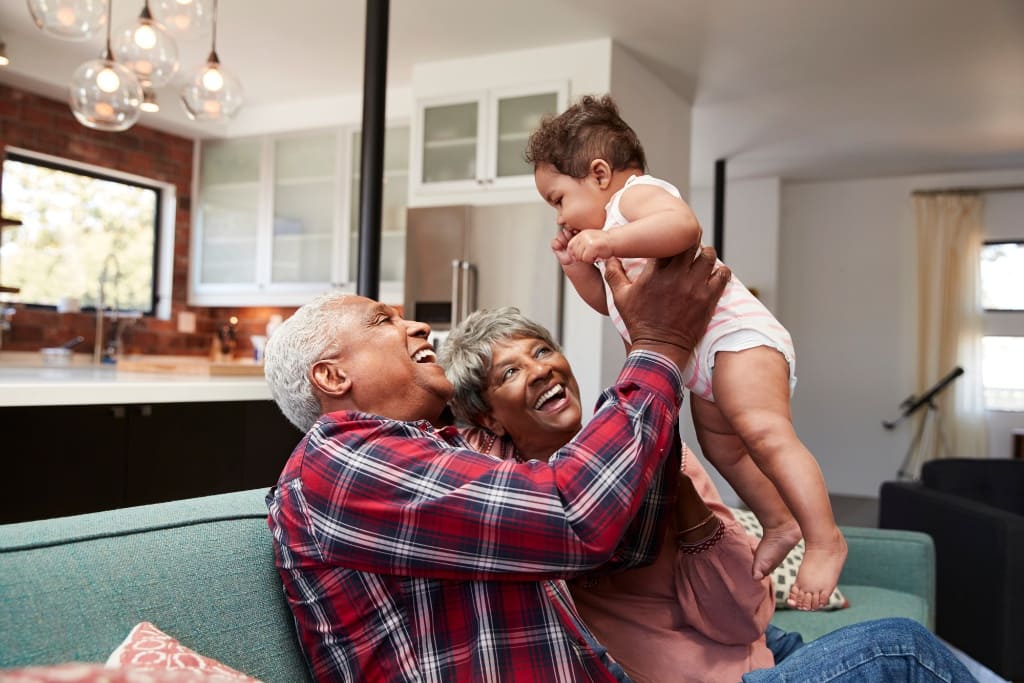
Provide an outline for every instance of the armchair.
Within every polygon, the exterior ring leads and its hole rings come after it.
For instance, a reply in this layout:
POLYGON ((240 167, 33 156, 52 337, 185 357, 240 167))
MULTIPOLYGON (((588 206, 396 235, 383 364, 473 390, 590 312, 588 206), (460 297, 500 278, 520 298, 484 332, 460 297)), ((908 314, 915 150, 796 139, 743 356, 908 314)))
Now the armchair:
POLYGON ((922 468, 921 481, 884 481, 880 491, 880 528, 921 531, 932 536, 936 548, 936 633, 1008 680, 1024 680, 1024 509, 1024 461, 1004 460, 947 459, 928 462, 922 468))

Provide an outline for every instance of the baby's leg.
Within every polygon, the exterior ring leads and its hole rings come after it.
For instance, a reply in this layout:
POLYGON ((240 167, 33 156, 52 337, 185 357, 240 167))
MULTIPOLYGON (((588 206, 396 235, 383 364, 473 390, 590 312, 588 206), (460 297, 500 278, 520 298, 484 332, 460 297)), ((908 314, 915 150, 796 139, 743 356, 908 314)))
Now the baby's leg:
POLYGON ((788 364, 779 352, 765 345, 737 352, 720 352, 716 355, 712 381, 717 406, 744 444, 752 459, 773 483, 800 526, 806 545, 805 556, 788 602, 792 606, 802 609, 817 609, 825 605, 836 586, 847 552, 846 543, 834 520, 823 476, 815 458, 797 437, 791 421, 788 364))
POLYGON ((691 411, 697 437, 706 458, 710 461, 757 517, 763 528, 763 536, 755 551, 752 573, 754 580, 760 580, 777 566, 801 538, 801 532, 796 520, 772 483, 749 456, 745 446, 716 405, 691 393, 691 411))

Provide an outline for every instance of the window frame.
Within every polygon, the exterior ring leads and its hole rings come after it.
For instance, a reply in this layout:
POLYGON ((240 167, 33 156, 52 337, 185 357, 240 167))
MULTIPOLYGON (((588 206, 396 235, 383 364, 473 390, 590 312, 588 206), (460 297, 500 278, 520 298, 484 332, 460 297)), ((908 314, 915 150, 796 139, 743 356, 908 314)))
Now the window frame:
MULTIPOLYGON (((1024 338, 1024 308, 1007 309, 1001 308, 982 308, 982 337, 1009 337, 1024 338)), ((982 247, 1003 244, 1015 244, 1024 249, 1024 237, 1019 238, 1007 238, 985 239, 982 243, 982 247)), ((986 399, 985 404, 985 412, 1016 413, 1024 412, 1024 407, 1013 408, 999 407, 990 407, 986 399)), ((983 391, 988 392, 989 386, 983 386, 983 391)))
MULTIPOLYGON (((170 320, 173 280, 173 260, 177 202, 175 185, 139 175, 13 146, 5 146, 2 161, 11 160, 107 181, 115 182, 154 191, 156 195, 154 222, 153 283, 149 311, 143 311, 144 316, 165 320, 170 320)), ((56 310, 55 305, 25 303, 27 307, 44 310, 56 310)), ((92 306, 82 310, 95 310, 92 306)))

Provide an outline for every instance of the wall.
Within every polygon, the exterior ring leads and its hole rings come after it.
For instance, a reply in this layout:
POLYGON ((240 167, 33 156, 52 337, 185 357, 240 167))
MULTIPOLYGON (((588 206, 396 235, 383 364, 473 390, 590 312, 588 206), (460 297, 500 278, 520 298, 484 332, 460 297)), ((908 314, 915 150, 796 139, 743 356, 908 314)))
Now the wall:
MULTIPOLYGON (((273 311, 288 315, 294 309, 225 309, 191 308, 186 305, 191 217, 193 141, 137 125, 125 132, 111 133, 91 130, 76 122, 66 103, 39 96, 0 84, 0 147, 12 146, 141 176, 172 184, 176 189, 178 204, 174 226, 171 320, 144 319, 129 329, 124 338, 126 352, 133 353, 203 355, 209 352, 213 331, 232 314, 240 318, 238 355, 250 353, 249 334, 263 334, 267 318, 273 311), (177 313, 187 310, 197 313, 197 325, 195 334, 178 333, 176 323, 177 313)), ((83 353, 91 353, 95 330, 94 316, 88 313, 58 314, 52 308, 28 307, 16 303, 11 332, 4 335, 3 348, 10 350, 31 350, 60 344, 77 335, 87 338, 76 350, 83 353)))
MULTIPOLYGON (((782 224, 779 247, 779 318, 791 331, 797 350, 799 382, 792 403, 797 432, 819 459, 831 492, 875 497, 882 481, 894 479, 912 438, 913 425, 909 420, 890 432, 880 422, 899 416, 898 404, 915 389, 916 295, 912 190, 959 186, 979 186, 1024 183, 1024 170, 1015 171, 896 177, 853 181, 785 184, 782 189, 782 224)), ((1024 239, 1024 194, 989 195, 987 201, 999 210, 987 213, 987 219, 1000 221, 991 230, 1024 239)), ((1024 426, 1024 413, 989 413, 991 457, 1009 457, 1009 431, 1024 426)))

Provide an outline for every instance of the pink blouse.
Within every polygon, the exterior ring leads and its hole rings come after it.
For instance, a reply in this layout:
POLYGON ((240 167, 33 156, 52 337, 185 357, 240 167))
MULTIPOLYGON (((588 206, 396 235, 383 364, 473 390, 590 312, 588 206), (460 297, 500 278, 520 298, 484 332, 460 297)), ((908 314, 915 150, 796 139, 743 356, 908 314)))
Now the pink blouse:
MULTIPOLYGON (((750 577, 756 539, 746 533, 731 515, 697 457, 683 445, 683 469, 706 504, 724 522, 716 541, 701 545, 698 552, 685 552, 675 544, 675 520, 671 520, 660 553, 652 565, 602 577, 584 577, 568 582, 571 592, 582 619, 636 683, 688 682, 701 683, 736 683, 747 671, 774 666, 773 656, 765 643, 765 631, 775 609, 769 577, 757 582, 750 577)), ((509 443, 489 443, 484 430, 461 430, 469 440, 497 457, 510 457, 509 443)))

